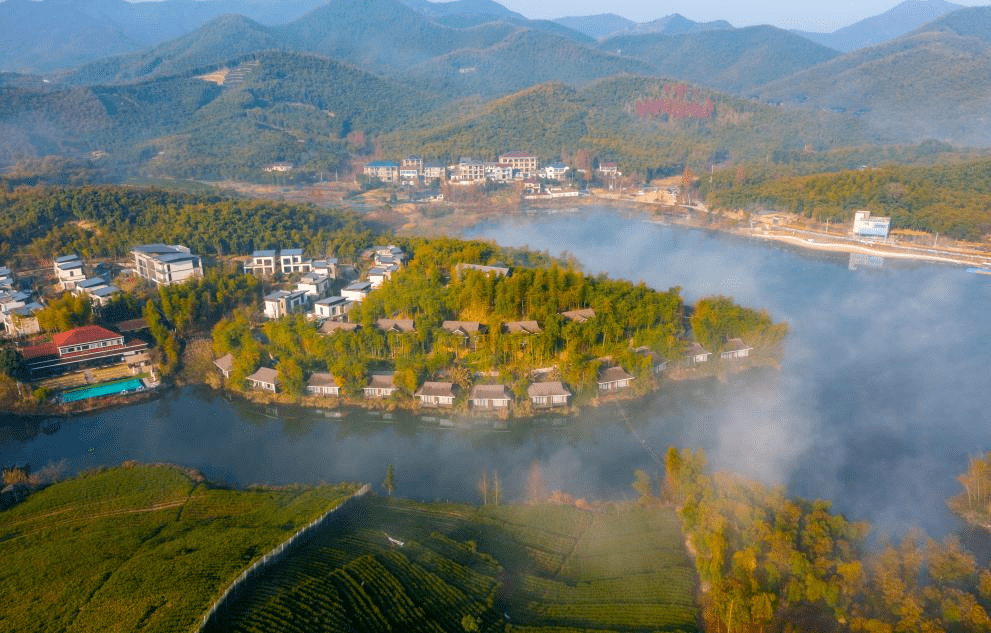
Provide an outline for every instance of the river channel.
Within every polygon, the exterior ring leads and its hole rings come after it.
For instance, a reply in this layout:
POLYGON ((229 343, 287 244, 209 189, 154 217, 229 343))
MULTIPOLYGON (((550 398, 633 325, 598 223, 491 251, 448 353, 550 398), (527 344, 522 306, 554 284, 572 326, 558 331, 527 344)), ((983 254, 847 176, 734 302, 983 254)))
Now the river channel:
POLYGON ((208 478, 233 484, 338 481, 382 482, 387 463, 395 464, 397 494, 421 499, 478 500, 475 484, 483 470, 498 471, 508 499, 521 499, 532 463, 538 462, 546 487, 593 499, 632 497, 633 469, 656 469, 652 455, 673 445, 705 448, 712 466, 750 474, 801 496, 829 498, 852 518, 870 520, 882 532, 899 533, 915 525, 937 535, 954 526, 943 500, 959 490, 954 477, 965 468, 967 458, 991 450, 991 336, 991 277, 965 273, 962 268, 900 261, 850 260, 850 256, 808 252, 714 232, 666 226, 604 208, 584 208, 579 211, 512 218, 471 229, 471 236, 575 257, 585 271, 632 279, 662 289, 677 285, 688 302, 709 294, 726 294, 749 306, 762 307, 791 326, 780 370, 757 370, 727 379, 669 384, 644 401, 584 411, 578 418, 547 418, 501 426, 488 423, 465 424, 441 417, 345 410, 320 411, 254 406, 199 386, 172 390, 149 402, 71 419, 0 424, 0 464, 28 463, 35 469, 64 458, 70 471, 129 460, 174 462, 201 470, 208 478))

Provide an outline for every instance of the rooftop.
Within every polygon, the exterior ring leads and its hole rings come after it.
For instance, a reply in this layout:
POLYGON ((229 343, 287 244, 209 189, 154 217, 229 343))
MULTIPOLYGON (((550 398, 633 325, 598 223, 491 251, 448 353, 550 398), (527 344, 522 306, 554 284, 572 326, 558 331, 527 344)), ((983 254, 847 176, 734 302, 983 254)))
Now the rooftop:
POLYGON ((604 369, 599 372, 598 383, 606 383, 615 382, 632 379, 634 377, 621 367, 616 366, 604 369))
POLYGON ((371 373, 369 384, 368 386, 374 388, 390 388, 394 387, 393 378, 394 380, 394 372, 382 371, 376 371, 371 373))
POLYGON ((229 353, 219 358, 214 361, 214 365, 216 366, 224 372, 227 373, 231 371, 233 367, 233 355, 229 353))
POLYGON ((253 381, 271 384, 278 384, 278 375, 276 369, 265 367, 261 367, 253 374, 247 377, 247 381, 253 381))
POLYGON ((546 382, 536 382, 528 386, 527 391, 529 397, 570 396, 571 394, 563 385, 561 381, 548 381, 546 382))
POLYGON ((99 326, 90 325, 77 328, 64 332, 59 333, 53 336, 53 342, 59 347, 84 344, 104 340, 121 338, 121 335, 99 326))
POLYGON ((414 394, 418 397, 422 396, 431 397, 453 397, 453 383, 447 382, 428 382, 430 381, 424 383, 420 389, 414 394))
POLYGON ((310 376, 307 382, 307 386, 312 387, 338 387, 337 382, 332 374, 325 372, 313 372, 310 376))
POLYGON ((506 393, 505 386, 501 384, 497 384, 493 385, 475 385, 472 390, 471 395, 471 399, 509 399, 509 397, 506 393))

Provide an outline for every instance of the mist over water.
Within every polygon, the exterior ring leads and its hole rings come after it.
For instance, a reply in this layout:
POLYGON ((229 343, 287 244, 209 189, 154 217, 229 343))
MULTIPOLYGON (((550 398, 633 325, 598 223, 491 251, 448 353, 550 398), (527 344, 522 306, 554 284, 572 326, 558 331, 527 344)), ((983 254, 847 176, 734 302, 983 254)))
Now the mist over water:
POLYGON ((870 520, 880 532, 897 534, 914 525, 938 534, 954 525, 943 501, 960 490, 954 477, 965 468, 967 457, 991 450, 991 379, 987 370, 991 355, 987 315, 991 312, 991 279, 954 267, 887 260, 882 270, 848 270, 848 256, 809 252, 711 232, 667 227, 602 211, 587 215, 479 226, 472 234, 505 244, 573 254, 588 272, 640 280, 660 290, 679 285, 687 302, 712 294, 731 295, 744 305, 768 309, 774 319, 790 322, 781 372, 755 372, 708 391, 698 410, 673 413, 664 397, 655 400, 646 416, 646 437, 661 450, 671 439, 672 416, 680 416, 676 441, 680 446, 705 447, 714 467, 746 473, 769 483, 782 483, 793 494, 830 499, 853 518, 870 520))
POLYGON ((129 460, 173 462, 200 469, 208 478, 233 484, 350 481, 382 482, 387 464, 395 464, 398 494, 425 500, 480 501, 475 485, 483 470, 498 471, 508 500, 523 501, 530 464, 540 463, 546 488, 588 498, 632 498, 633 469, 657 467, 639 439, 661 456, 668 445, 705 449, 713 467, 745 473, 801 496, 827 498, 851 518, 870 520, 879 532, 897 534, 916 525, 937 536, 956 525, 943 500, 959 491, 955 478, 966 466, 967 457, 991 450, 988 316, 991 312, 991 277, 967 274, 960 268, 886 260, 883 270, 848 270, 846 256, 818 254, 710 232, 667 227, 602 209, 536 217, 476 227, 471 235, 558 254, 566 250, 580 261, 585 271, 632 279, 660 289, 679 285, 687 302, 712 294, 728 294, 744 305, 767 309, 774 319, 790 322, 781 370, 762 369, 718 380, 666 384, 654 396, 619 406, 585 410, 578 419, 514 423, 506 432, 483 428, 440 428, 434 411, 429 419, 398 412, 387 418, 361 410, 326 412, 281 407, 271 410, 224 397, 204 387, 168 391, 151 402, 61 421, 0 423, 0 464, 28 462, 36 469, 64 457, 71 471, 129 460))

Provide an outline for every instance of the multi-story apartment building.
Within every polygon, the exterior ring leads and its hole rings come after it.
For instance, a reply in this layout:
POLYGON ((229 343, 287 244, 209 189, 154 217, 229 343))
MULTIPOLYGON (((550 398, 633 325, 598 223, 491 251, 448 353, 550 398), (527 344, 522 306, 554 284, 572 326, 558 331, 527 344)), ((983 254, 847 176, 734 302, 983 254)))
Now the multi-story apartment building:
POLYGON ((539 165, 538 157, 528 152, 516 151, 503 154, 498 157, 498 162, 511 165, 516 173, 520 174, 524 177, 536 176, 539 165))
POLYGON ((189 248, 180 245, 150 244, 133 247, 131 252, 134 262, 136 271, 139 276, 159 285, 169 285, 183 282, 203 275, 202 263, 200 257, 191 253, 189 248))
POLYGON ((244 265, 245 272, 265 276, 269 276, 279 273, 285 274, 296 273, 308 273, 312 271, 313 262, 309 259, 303 257, 303 249, 295 248, 281 249, 257 250, 253 252, 251 261, 244 265))

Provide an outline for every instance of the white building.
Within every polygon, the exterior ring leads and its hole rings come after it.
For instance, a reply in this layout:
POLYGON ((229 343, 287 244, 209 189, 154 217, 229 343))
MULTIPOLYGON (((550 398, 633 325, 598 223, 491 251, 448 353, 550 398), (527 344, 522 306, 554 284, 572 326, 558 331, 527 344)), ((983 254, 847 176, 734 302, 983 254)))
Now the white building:
POLYGON ((317 318, 337 318, 347 314, 350 310, 353 302, 342 296, 331 296, 314 302, 314 313, 317 318))
POLYGON ((137 274, 141 277, 160 285, 169 285, 186 281, 203 275, 202 264, 200 257, 191 253, 189 248, 180 245, 150 244, 133 247, 131 253, 133 257, 137 274))
POLYGON ((85 279, 82 260, 76 253, 55 258, 54 263, 54 271, 58 281, 60 289, 65 290, 71 290, 75 287, 76 283, 85 279))
POLYGON ((272 319, 277 319, 292 313, 305 311, 307 304, 307 296, 305 292, 301 291, 288 291, 280 290, 269 294, 264 299, 264 313, 267 318, 272 319))
POLYGON ((364 281, 357 281, 344 288, 341 292, 341 296, 351 301, 361 301, 372 291, 372 286, 370 282, 364 281))
POLYGON ((564 163, 556 162, 545 166, 543 169, 544 178, 552 180, 562 180, 566 175, 568 168, 564 163))
POLYGON ((870 211, 857 211, 854 218, 853 233, 857 235, 866 236, 887 238, 890 227, 890 217, 871 216, 870 211))
POLYGON ((303 257, 303 249, 295 248, 279 249, 257 250, 253 252, 251 261, 244 266, 245 272, 258 275, 269 276, 279 273, 285 274, 296 273, 307 273, 312 271, 312 261, 303 257))
POLYGON ((301 279, 297 282, 296 290, 305 292, 311 301, 325 297, 329 291, 331 283, 330 277, 314 272, 310 272, 303 275, 301 279))
POLYGON ((338 275, 338 260, 335 258, 329 258, 321 260, 313 260, 311 263, 311 272, 324 275, 331 279, 337 279, 338 275))

